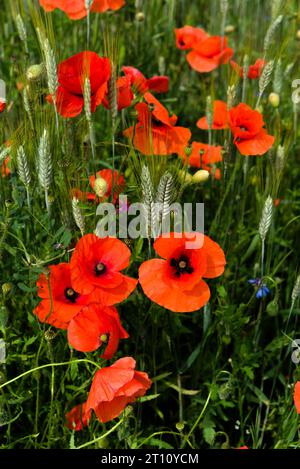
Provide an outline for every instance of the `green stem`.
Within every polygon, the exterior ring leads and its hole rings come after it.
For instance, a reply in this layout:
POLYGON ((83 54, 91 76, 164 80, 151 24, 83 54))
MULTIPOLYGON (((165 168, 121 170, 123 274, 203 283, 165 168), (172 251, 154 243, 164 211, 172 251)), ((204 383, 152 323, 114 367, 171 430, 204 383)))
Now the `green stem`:
POLYGON ((113 432, 123 423, 124 419, 123 417, 120 421, 109 430, 105 433, 99 437, 95 438, 95 439, 81 445, 75 448, 76 449, 81 449, 85 447, 89 446, 105 438, 110 434, 113 432))
POLYGON ((76 359, 71 362, 69 362, 50 363, 36 367, 27 371, 8 381, 0 385, 0 389, 1 389, 24 377, 39 370, 50 367, 63 366, 69 365, 72 363, 89 363, 96 367, 100 369, 100 366, 94 362, 90 360, 86 359, 76 359))

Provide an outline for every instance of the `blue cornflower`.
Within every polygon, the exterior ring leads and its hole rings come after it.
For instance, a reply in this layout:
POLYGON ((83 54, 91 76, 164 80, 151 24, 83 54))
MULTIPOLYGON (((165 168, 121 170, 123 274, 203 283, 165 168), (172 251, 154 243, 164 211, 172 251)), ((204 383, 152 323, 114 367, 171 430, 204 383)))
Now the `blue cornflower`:
POLYGON ((262 298, 267 296, 270 292, 270 291, 266 284, 262 283, 262 281, 260 278, 257 278, 253 279, 249 279, 248 282, 256 287, 257 287, 256 298, 262 298))

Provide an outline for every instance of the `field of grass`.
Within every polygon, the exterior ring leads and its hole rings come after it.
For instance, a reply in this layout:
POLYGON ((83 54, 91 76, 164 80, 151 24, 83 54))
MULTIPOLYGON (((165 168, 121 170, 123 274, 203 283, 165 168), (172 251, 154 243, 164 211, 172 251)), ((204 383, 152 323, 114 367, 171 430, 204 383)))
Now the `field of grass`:
MULTIPOLYGON (((16 0, 1 2, 0 17, 0 301, 0 449, 50 448, 175 449, 236 448, 275 449, 299 447, 299 400, 293 389, 300 377, 297 349, 300 307, 300 128, 300 13, 298 0, 126 0, 120 8, 86 14, 80 19, 72 19, 59 8, 47 13, 41 4, 64 4, 58 1, 16 0), (115 202, 119 192, 128 196, 128 204, 144 201, 147 221, 156 217, 152 202, 204 204, 204 233, 217 244, 187 259, 172 248, 176 243, 172 238, 160 249, 154 249, 154 237, 123 238, 118 231, 118 244, 101 244, 99 251, 92 236, 101 217, 98 206, 115 202), (92 64, 84 53, 75 72, 69 62, 62 85, 62 62, 86 50, 99 55, 92 64), (66 284, 66 270, 53 288, 53 266, 70 263, 72 285, 66 284), (99 313, 86 306, 86 322, 79 323, 78 295, 87 306, 86 294, 94 295, 91 301, 99 313), (223 125, 215 129, 214 101, 227 103, 223 125), (156 75, 155 84, 163 84, 163 93, 143 78, 124 73, 123 66, 135 67, 148 79, 156 75), (123 357, 134 357, 136 370, 148 375, 134 374, 132 360, 129 371, 110 366, 123 357), (193 55, 206 66, 216 60, 212 71, 201 71, 186 60, 193 55), (203 49, 207 37, 197 38, 194 30, 178 30, 188 25, 216 38, 203 49), (156 271, 163 253, 173 249, 168 266, 156 271), (256 76, 247 75, 258 58, 264 61, 256 76), (95 260, 93 290, 87 268, 95 260), (77 407, 77 418, 65 417, 74 407, 87 402, 84 408, 77 407), (119 333, 115 351, 103 352, 119 333), (123 338, 114 307, 129 338, 123 338), (206 116, 207 129, 196 126, 199 119, 206 116), (81 91, 76 88, 74 75, 79 70, 81 91), (210 145, 201 152, 192 141, 210 145), (228 57, 218 58, 215 49, 222 53, 228 47, 228 57), (60 308, 57 312, 56 296, 60 287, 60 308), (232 64, 232 60, 244 68, 244 73, 232 64)), ((118 220, 127 208, 119 206, 116 212, 118 220)), ((171 209, 172 232, 175 214, 171 209)))

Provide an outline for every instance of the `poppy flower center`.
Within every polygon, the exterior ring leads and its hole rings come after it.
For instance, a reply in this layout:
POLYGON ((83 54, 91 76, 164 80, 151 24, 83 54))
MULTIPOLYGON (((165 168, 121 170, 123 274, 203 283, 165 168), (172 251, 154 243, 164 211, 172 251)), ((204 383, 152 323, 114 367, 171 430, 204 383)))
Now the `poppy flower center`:
POLYGON ((102 275, 106 270, 106 266, 103 263, 99 262, 100 263, 96 264, 95 268, 95 272, 96 276, 102 275))
POLYGON ((247 131, 248 129, 246 127, 242 126, 240 126, 240 130, 243 131, 247 131))
POLYGON ((170 262, 171 267, 173 267, 175 271, 175 276, 180 277, 180 275, 184 274, 185 273, 191 274, 194 270, 192 266, 190 265, 190 261, 188 257, 186 256, 181 256, 177 259, 173 257, 170 262))
POLYGON ((79 294, 72 289, 74 288, 68 287, 64 290, 64 292, 65 298, 73 303, 75 303, 77 299, 79 296, 79 294))

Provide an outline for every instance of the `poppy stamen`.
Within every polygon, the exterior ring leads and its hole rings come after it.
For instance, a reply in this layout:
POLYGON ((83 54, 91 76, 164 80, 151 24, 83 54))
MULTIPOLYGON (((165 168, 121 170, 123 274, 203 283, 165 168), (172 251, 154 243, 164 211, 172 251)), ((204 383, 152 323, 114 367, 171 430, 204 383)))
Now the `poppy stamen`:
POLYGON ((190 263, 189 259, 185 256, 180 256, 180 258, 178 259, 172 258, 170 262, 171 267, 175 267, 175 276, 180 277, 180 275, 186 273, 191 274, 194 270, 190 263))
POLYGON ((68 287, 64 290, 64 294, 66 298, 67 299, 73 303, 76 303, 77 297, 78 299, 79 294, 72 289, 74 288, 68 287))
POLYGON ((95 270, 96 276, 102 275, 106 270, 106 266, 102 263, 100 261, 97 265, 96 263, 95 270))

